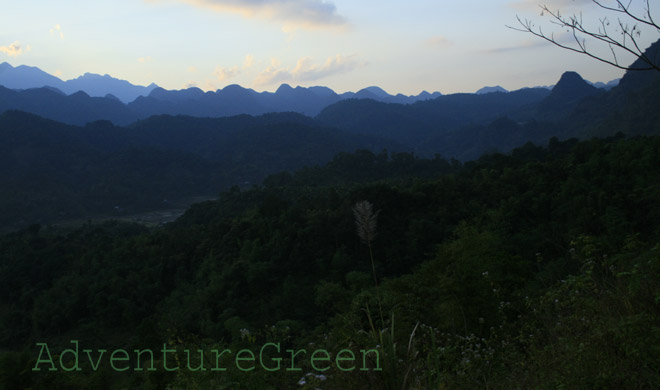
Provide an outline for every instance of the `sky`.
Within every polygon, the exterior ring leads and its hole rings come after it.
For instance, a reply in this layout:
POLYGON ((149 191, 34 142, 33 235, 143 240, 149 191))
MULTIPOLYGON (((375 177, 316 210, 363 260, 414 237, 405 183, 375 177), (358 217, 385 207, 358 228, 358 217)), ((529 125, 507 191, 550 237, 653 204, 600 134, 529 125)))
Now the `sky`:
MULTIPOLYGON (((516 18, 529 19, 565 43, 568 36, 550 23, 547 14, 542 16, 538 0, 108 0, 0 0, 0 62, 38 67, 67 81, 88 72, 109 75, 140 85, 155 83, 167 89, 180 89, 194 86, 208 91, 236 84, 259 91, 274 91, 282 83, 306 87, 318 85, 328 86, 337 92, 356 91, 375 84, 390 93, 417 94, 424 90, 444 93, 473 92, 484 86, 500 85, 509 90, 525 87, 555 84, 564 71, 576 71, 589 81, 608 81, 622 76, 623 72, 582 55, 563 50, 529 34, 506 27, 519 26, 516 18)), ((543 4, 566 15, 582 13, 585 23, 595 23, 606 15, 589 0, 549 0, 543 4)), ((646 47, 658 38, 658 31, 643 31, 640 40, 646 47)), ((621 63, 632 62, 631 58, 621 58, 621 63)))

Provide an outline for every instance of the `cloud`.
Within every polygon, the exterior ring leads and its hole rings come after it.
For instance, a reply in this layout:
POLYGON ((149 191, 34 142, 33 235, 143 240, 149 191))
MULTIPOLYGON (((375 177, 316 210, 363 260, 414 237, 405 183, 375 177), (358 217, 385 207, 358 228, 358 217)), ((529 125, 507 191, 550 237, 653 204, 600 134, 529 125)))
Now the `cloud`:
POLYGON ((60 37, 60 39, 64 39, 64 33, 62 32, 60 24, 56 24, 56 25, 52 27, 49 31, 50 35, 54 36, 56 35, 60 37))
POLYGON ((246 56, 244 60, 243 67, 245 69, 252 67, 254 65, 255 61, 253 56, 248 54, 246 56))
MULTIPOLYGON (((16 58, 17 57, 23 53, 23 49, 18 41, 16 41, 7 46, 0 46, 0 52, 7 54, 8 56, 16 58)), ((30 47, 28 46, 26 51, 30 51, 30 47)))
POLYGON ((547 5, 549 9, 553 10, 584 6, 593 4, 593 0, 523 0, 519 0, 517 1, 509 2, 508 5, 510 7, 520 11, 540 11, 540 5, 547 5))
POLYGON ((235 77, 239 75, 241 72, 238 66, 235 66, 231 68, 218 67, 215 69, 214 74, 216 76, 217 80, 221 82, 235 77))
MULTIPOLYGON (((488 53, 501 53, 525 50, 538 48, 552 46, 553 44, 543 39, 539 38, 533 38, 524 41, 517 45, 507 46, 483 50, 488 53)), ((573 36, 570 33, 560 32, 554 35, 555 40, 559 43, 568 45, 574 42, 573 36)))
POLYGON ((148 56, 144 57, 141 57, 136 60, 140 63, 145 63, 150 62, 152 61, 152 57, 148 56))
POLYGON ((353 56, 347 57, 339 55, 330 58, 329 57, 323 65, 315 65, 310 58, 304 58, 298 61, 297 65, 292 72, 295 80, 308 81, 314 81, 335 74, 346 73, 356 68, 359 64, 354 58, 353 56))
MULTIPOLYGON (((552 46, 553 44, 541 38, 532 37, 532 38, 521 42, 517 45, 505 46, 483 50, 483 52, 495 54, 533 49, 552 46)), ((572 34, 564 31, 558 31, 554 36, 554 40, 559 43, 565 45, 569 45, 575 42, 572 34)))
POLYGON ((218 88, 216 84, 211 80, 206 80, 205 86, 202 89, 209 91, 216 91, 218 88))
POLYGON ((314 64, 311 58, 307 57, 299 59, 296 65, 293 69, 282 68, 277 60, 272 60, 271 65, 258 75, 254 81, 255 86, 260 86, 284 83, 285 82, 309 82, 318 80, 333 75, 349 72, 358 67, 364 65, 351 56, 338 56, 328 58, 324 64, 314 64))
POLYGON ((491 54, 506 53, 531 49, 535 49, 541 47, 551 46, 552 44, 546 40, 540 39, 531 39, 520 43, 519 45, 497 47, 492 49, 487 49, 483 51, 491 54))
POLYGON ((299 28, 312 29, 346 26, 347 22, 343 16, 339 15, 334 4, 325 0, 176 0, 198 7, 209 8, 218 12, 226 12, 239 14, 246 18, 254 18, 276 20, 284 23, 283 28, 289 31, 299 28))
MULTIPOLYGON (((249 69, 255 64, 255 60, 253 56, 248 54, 245 58, 243 62, 242 66, 235 65, 235 66, 229 68, 227 67, 221 67, 219 66, 214 70, 213 75, 215 76, 216 80, 222 82, 234 78, 238 76, 245 70, 249 69)), ((191 72, 196 71, 195 67, 188 68, 191 72)))
POLYGON ((550 43, 544 40, 540 39, 533 40, 528 40, 518 45, 506 46, 489 49, 484 50, 484 52, 493 54, 502 53, 512 52, 524 50, 537 48, 551 45, 550 43))
POLYGON ((272 60, 273 63, 263 71, 255 78, 254 83, 255 86, 262 86, 274 84, 278 84, 286 82, 291 82, 293 79, 293 75, 288 69, 280 68, 275 64, 276 60, 272 60))
POLYGON ((434 36, 426 40, 427 44, 434 47, 443 47, 441 48, 452 46, 453 42, 443 36, 434 36))

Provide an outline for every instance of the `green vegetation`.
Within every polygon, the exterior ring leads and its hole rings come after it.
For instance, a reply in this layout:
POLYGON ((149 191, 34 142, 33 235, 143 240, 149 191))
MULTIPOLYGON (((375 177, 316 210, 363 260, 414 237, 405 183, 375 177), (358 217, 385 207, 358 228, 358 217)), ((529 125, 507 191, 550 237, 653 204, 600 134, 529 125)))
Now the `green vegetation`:
POLYGON ((189 197, 211 196, 236 184, 247 188, 261 182, 268 174, 326 163, 341 151, 380 146, 379 150, 391 144, 318 127, 310 119, 298 114, 271 114, 255 117, 245 115, 225 118, 153 117, 133 124, 130 128, 116 127, 106 121, 92 122, 83 127, 68 125, 18 111, 7 111, 0 116, 0 232, 26 227, 33 223, 47 224, 88 217, 120 217, 147 211, 169 209, 185 203, 189 197))
MULTIPOLYGON (((158 229, 111 221, 67 230, 35 226, 0 237, 0 387, 10 389, 140 388, 295 389, 378 389, 655 388, 660 384, 660 137, 617 137, 584 141, 551 139, 546 148, 528 144, 506 155, 490 154, 470 163, 364 151, 340 154, 324 166, 273 175, 248 191, 234 187, 215 200, 196 204, 176 221, 158 229), (114 350, 159 349, 167 342, 181 367, 186 366, 186 349, 193 351, 192 368, 199 363, 197 351, 252 349, 256 354, 265 343, 281 343, 281 349, 329 350, 333 364, 328 371, 315 370, 309 359, 284 354, 280 365, 301 370, 241 371, 226 354, 219 361, 228 371, 154 370, 116 372, 105 359, 95 372, 87 359, 80 359, 81 372, 33 371, 39 355, 38 343, 47 343, 57 362, 61 351, 72 346, 69 340, 79 340, 81 348, 114 350), (365 241, 355 232, 354 205, 367 200, 378 217, 374 236, 365 241), (364 350, 378 350, 363 359, 369 370, 341 371, 334 359, 353 355, 361 368, 364 350)), ((155 367, 163 368, 162 355, 156 354, 155 367)))

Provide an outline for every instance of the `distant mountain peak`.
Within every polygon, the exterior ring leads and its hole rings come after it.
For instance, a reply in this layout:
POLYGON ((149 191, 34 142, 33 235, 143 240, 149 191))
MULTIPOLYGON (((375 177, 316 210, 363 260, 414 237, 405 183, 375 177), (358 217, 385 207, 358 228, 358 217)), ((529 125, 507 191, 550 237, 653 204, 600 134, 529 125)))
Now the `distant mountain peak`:
POLYGON ((80 80, 78 81, 86 80, 107 79, 112 78, 108 74, 102 75, 89 72, 85 72, 84 74, 72 80, 80 80))
POLYGON ((232 84, 225 86, 222 90, 218 90, 218 91, 225 92, 242 93, 248 91, 252 91, 249 89, 247 89, 237 84, 232 84))
POLYGON ((580 76, 577 72, 572 71, 568 71, 563 73, 556 85, 553 88, 550 97, 561 98, 580 99, 587 96, 595 94, 599 92, 598 88, 591 85, 580 76))
POLYGON ((333 90, 327 87, 323 86, 312 86, 314 87, 310 87, 307 89, 314 93, 318 96, 323 97, 335 96, 337 94, 333 90))
POLYGON ((78 91, 70 95, 70 97, 81 98, 90 98, 90 96, 85 92, 81 90, 78 91))
POLYGON ((50 90, 59 94, 59 95, 66 96, 66 94, 59 89, 54 87, 48 86, 46 86, 42 88, 44 88, 50 90))
POLYGON ((498 85, 494 86, 487 86, 480 89, 475 92, 477 94, 481 94, 492 93, 497 92, 508 93, 509 91, 502 87, 498 85))
POLYGON ((284 93, 288 93, 294 90, 289 84, 283 83, 278 88, 275 93, 278 94, 284 93))
POLYGON ((386 91, 381 88, 377 86, 372 86, 362 89, 368 91, 377 96, 382 98, 391 96, 386 91))
POLYGON ((443 94, 437 91, 430 93, 428 91, 424 90, 417 96, 417 100, 427 100, 434 99, 438 97, 443 96, 443 94))
POLYGON ((568 112, 579 102, 587 97, 596 95, 604 92, 603 90, 593 86, 586 81, 577 73, 573 71, 568 71, 563 73, 556 85, 552 89, 549 95, 543 101, 541 107, 541 111, 548 113, 553 113, 556 115, 568 112))
POLYGON ((109 93, 104 96, 104 97, 108 99, 114 100, 115 101, 120 102, 120 99, 119 99, 115 96, 109 93))
POLYGON ((152 90, 151 91, 148 96, 153 97, 157 97, 157 96, 166 92, 167 92, 164 88, 160 87, 157 87, 152 90))
POLYGON ((563 82, 563 84, 572 83, 581 83, 588 84, 577 72, 573 71, 566 71, 561 75, 560 79, 556 85, 556 86, 560 86, 563 82))
POLYGON ((602 89, 608 90, 618 85, 620 78, 619 78, 608 81, 607 83, 603 82, 592 82, 588 80, 586 80, 589 84, 602 89))
POLYGON ((112 94, 123 102, 127 103, 134 100, 139 96, 146 96, 157 86, 153 83, 148 87, 134 85, 125 80, 113 78, 110 74, 103 75, 87 72, 75 78, 65 81, 42 70, 37 67, 22 65, 14 67, 6 62, 0 65, 0 84, 8 88, 23 90, 34 88, 51 87, 58 89, 66 94, 71 94, 81 90, 90 96, 97 97, 103 97, 108 94, 112 94))
POLYGON ((23 89, 40 88, 46 86, 54 87, 63 90, 64 84, 62 80, 43 71, 38 68, 24 65, 20 65, 14 68, 11 64, 5 62, 0 67, 0 84, 11 89, 23 89))

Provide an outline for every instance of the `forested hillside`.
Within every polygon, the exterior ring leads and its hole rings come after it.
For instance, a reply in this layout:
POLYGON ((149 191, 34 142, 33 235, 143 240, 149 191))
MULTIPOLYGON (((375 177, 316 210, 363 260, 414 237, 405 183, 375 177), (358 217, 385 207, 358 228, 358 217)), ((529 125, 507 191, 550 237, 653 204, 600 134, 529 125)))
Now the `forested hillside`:
POLYGON ((660 137, 616 138, 585 141, 552 139, 545 148, 527 144, 508 155, 492 154, 465 164, 440 158, 425 160, 406 154, 344 153, 323 166, 270 176, 261 187, 223 192, 218 200, 195 205, 176 222, 157 229, 122 223, 89 224, 68 231, 36 225, 0 238, 0 346, 0 382, 7 388, 61 389, 86 388, 163 388, 290 389, 554 388, 652 388, 660 386, 660 259, 658 252, 660 224, 660 137), (186 350, 251 349, 256 355, 267 342, 279 343, 282 349, 327 349, 331 358, 321 364, 284 354, 280 370, 267 371, 252 360, 255 370, 243 371, 227 355, 220 360, 227 371, 211 371, 216 359, 205 355, 207 371, 186 370, 186 350), (162 349, 164 342, 174 350, 166 362, 156 353, 156 370, 117 372, 103 359, 95 370, 81 351, 79 371, 67 372, 72 354, 58 362, 59 351, 74 347, 70 340, 78 340, 81 349, 162 349), (355 207, 362 201, 370 202, 376 223, 366 241, 356 234, 355 207), (362 364, 361 350, 378 350, 365 361, 366 370, 342 371, 334 358, 350 349, 362 364), (48 372, 37 343, 49 343, 57 371, 48 372), (180 365, 178 372, 162 369, 180 365))
POLYGON ((326 163, 337 153, 362 148, 381 150, 395 147, 394 143, 376 138, 348 134, 318 126, 309 118, 296 114, 271 114, 258 117, 242 116, 223 118, 198 118, 161 116, 138 122, 130 127, 117 127, 106 121, 92 122, 83 127, 67 125, 22 112, 8 111, 0 115, 0 178, 3 184, 0 188, 0 231, 39 223, 43 224, 96 216, 123 216, 145 211, 168 208, 197 196, 216 197, 219 192, 235 185, 250 187, 262 181, 268 174, 326 163))

